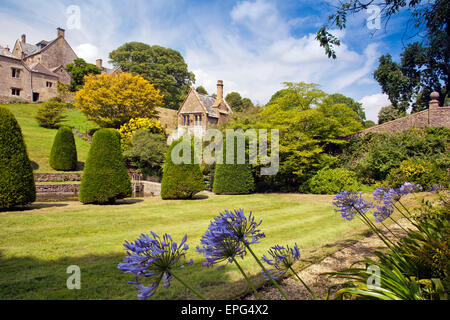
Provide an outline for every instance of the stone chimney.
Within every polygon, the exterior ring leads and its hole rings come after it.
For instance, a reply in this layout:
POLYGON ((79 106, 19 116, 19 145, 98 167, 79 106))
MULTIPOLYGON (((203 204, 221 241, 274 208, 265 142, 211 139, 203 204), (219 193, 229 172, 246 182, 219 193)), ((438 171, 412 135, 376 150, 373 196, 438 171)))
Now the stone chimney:
POLYGON ((102 59, 97 59, 96 62, 96 66, 100 68, 101 70, 102 68, 102 59))
POLYGON ((217 99, 218 101, 222 101, 223 99, 223 82, 222 80, 218 80, 217 85, 217 99))
POLYGON ((57 35, 58 39, 60 37, 64 38, 65 36, 65 30, 59 27, 57 29, 57 35))
POLYGON ((26 35, 24 34, 22 34, 21 38, 21 42, 24 43, 26 43, 26 35))

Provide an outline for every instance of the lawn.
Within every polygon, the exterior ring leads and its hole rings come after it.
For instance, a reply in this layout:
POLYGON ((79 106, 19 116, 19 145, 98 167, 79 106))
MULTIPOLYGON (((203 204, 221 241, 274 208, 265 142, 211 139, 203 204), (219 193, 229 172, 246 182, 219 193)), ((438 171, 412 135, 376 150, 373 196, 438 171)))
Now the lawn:
MULTIPOLYGON (((0 212, 0 299, 136 299, 135 286, 126 283, 134 277, 117 270, 117 264, 121 262, 125 253, 122 246, 124 240, 133 241, 142 233, 153 231, 159 234, 169 233, 178 241, 187 233, 189 247, 188 258, 194 258, 194 264, 177 273, 209 298, 230 299, 243 295, 247 289, 247 285, 233 264, 220 271, 200 265, 205 259, 194 251, 211 219, 223 209, 243 208, 252 211, 257 218, 263 220, 261 228, 267 237, 253 247, 258 255, 263 255, 270 246, 299 243, 304 261, 318 259, 349 244, 349 239, 361 236, 365 228, 359 220, 348 222, 335 214, 331 205, 332 196, 289 194, 262 194, 231 196, 219 196, 205 193, 197 200, 164 201, 159 198, 129 199, 119 205, 107 206, 83 205, 79 202, 35 203, 28 210, 5 212, 0 212), (71 264, 81 267, 81 290, 70 290, 66 289, 67 269, 71 264)), ((154 299, 196 299, 193 295, 174 280, 169 290, 159 289, 154 299)), ((257 286, 263 284, 263 278, 255 261, 248 255, 241 263, 257 286)))
MULTIPOLYGON (((1 105, 13 112, 22 130, 30 159, 36 172, 56 172, 48 165, 49 157, 55 135, 56 135, 57 129, 48 129, 40 127, 35 119, 35 116, 40 104, 12 104, 10 105, 1 105)), ((75 128, 83 132, 87 130, 95 127, 95 124, 89 122, 81 112, 75 109, 66 110, 66 119, 62 124, 75 128)), ((86 160, 89 149, 89 143, 75 135, 75 140, 77 148, 78 157, 78 161, 82 163, 86 160)))

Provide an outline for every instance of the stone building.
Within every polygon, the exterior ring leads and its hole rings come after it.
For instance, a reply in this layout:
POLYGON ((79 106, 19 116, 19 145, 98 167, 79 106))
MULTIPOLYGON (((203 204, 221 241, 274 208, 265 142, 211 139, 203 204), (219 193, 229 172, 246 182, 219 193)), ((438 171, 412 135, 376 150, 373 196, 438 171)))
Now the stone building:
MULTIPOLYGON (((0 46, 0 103, 21 102, 29 102, 44 101, 54 97, 58 96, 57 85, 58 81, 64 84, 71 84, 71 78, 70 73, 66 71, 66 66, 78 58, 75 52, 65 38, 65 29, 57 28, 56 38, 51 41, 43 40, 35 44, 28 43, 25 33, 15 43, 14 47, 11 51, 8 47, 4 48, 0 46)), ((102 74, 109 74, 121 72, 121 68, 109 69, 102 66, 102 60, 98 59, 97 64, 102 70, 102 74)))
POLYGON ((181 136, 186 131, 194 135, 199 137, 203 136, 206 130, 210 128, 215 127, 225 122, 230 118, 232 111, 230 107, 223 98, 223 81, 219 80, 217 84, 217 97, 207 95, 198 93, 194 88, 191 88, 187 96, 177 112, 178 126, 178 136, 181 136))
POLYGON ((28 43, 25 34, 16 41, 13 49, 0 47, 0 102, 21 102, 26 101, 31 102, 45 100, 57 96, 57 83, 59 81, 65 84, 70 84, 71 79, 70 74, 65 70, 66 65, 73 62, 77 56, 65 38, 65 32, 62 28, 57 28, 57 37, 51 41, 47 41, 43 40, 35 44, 28 43))

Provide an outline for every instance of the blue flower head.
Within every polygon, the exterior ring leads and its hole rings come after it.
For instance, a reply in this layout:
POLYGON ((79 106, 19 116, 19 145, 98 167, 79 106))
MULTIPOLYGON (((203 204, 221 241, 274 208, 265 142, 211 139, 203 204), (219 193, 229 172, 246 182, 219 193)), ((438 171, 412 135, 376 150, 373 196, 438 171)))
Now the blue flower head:
POLYGON ((127 255, 122 263, 118 264, 118 269, 136 275, 136 281, 129 281, 129 284, 133 284, 137 286, 139 299, 146 299, 154 294, 159 286, 162 279, 166 290, 170 285, 170 281, 172 278, 170 271, 174 268, 183 268, 185 264, 193 264, 193 259, 185 263, 185 254, 189 247, 186 243, 187 235, 185 235, 179 244, 173 241, 172 237, 165 233, 161 239, 157 234, 151 232, 151 236, 143 233, 134 243, 125 241, 124 246, 127 251, 127 255), (142 277, 148 278, 154 280, 150 286, 143 286, 138 279, 142 277))
MULTIPOLYGON (((293 248, 290 248, 288 245, 285 247, 277 245, 272 247, 268 252, 268 253, 271 258, 266 257, 266 255, 262 256, 262 260, 266 263, 275 268, 266 271, 275 279, 279 278, 283 275, 289 271, 296 261, 300 260, 300 251, 296 242, 293 248)), ((264 277, 268 280, 269 278, 263 270, 264 277)))
POLYGON ((245 246, 258 243, 260 239, 266 237, 258 228, 263 221, 256 222, 250 211, 248 218, 244 213, 243 209, 231 211, 226 210, 213 219, 204 235, 201 239, 201 246, 197 247, 197 251, 205 256, 206 261, 203 265, 210 266, 225 261, 231 263, 236 256, 243 258, 246 253, 245 246))
POLYGON ((336 195, 332 204, 338 208, 334 211, 340 213, 343 218, 347 220, 351 220, 358 214, 364 214, 372 208, 372 202, 362 199, 362 193, 360 192, 343 191, 343 192, 336 194, 336 195))

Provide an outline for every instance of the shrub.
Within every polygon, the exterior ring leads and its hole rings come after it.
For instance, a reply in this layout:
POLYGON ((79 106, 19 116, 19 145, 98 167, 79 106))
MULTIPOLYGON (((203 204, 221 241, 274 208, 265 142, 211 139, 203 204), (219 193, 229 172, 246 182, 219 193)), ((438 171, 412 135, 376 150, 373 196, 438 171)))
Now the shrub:
POLYGON ((60 124, 65 118, 63 114, 65 104, 54 99, 46 102, 42 104, 39 108, 35 117, 38 123, 41 127, 53 129, 58 128, 60 124))
POLYGON ((168 149, 163 169, 163 177, 161 183, 161 195, 162 199, 187 199, 191 198, 196 194, 205 188, 204 178, 199 164, 195 164, 195 156, 193 150, 193 142, 189 143, 186 139, 180 139, 174 141, 168 149), (172 158, 172 152, 175 147, 179 148, 183 151, 177 154, 181 157, 184 155, 189 156, 183 152, 190 149, 190 163, 186 164, 185 163, 175 164, 172 158))
POLYGON ((17 205, 22 205, 34 202, 36 198, 36 190, 34 181, 32 165, 28 157, 20 126, 17 122, 13 114, 7 109, 0 107, 0 209, 7 209, 17 205))
POLYGON ((63 126, 59 128, 59 129, 55 137, 51 151, 50 156, 50 165, 53 169, 61 171, 71 171, 76 170, 77 166, 77 153, 74 136, 72 131, 69 127, 63 126))
POLYGON ((357 191, 360 189, 360 185, 358 181, 355 173, 346 169, 342 168, 338 168, 334 169, 324 168, 309 180, 309 191, 315 194, 331 194, 338 193, 345 190, 350 191, 357 191))
POLYGON ((420 159, 416 159, 412 158, 412 159, 405 160, 401 163, 399 168, 393 169, 387 177, 385 183, 387 186, 398 187, 406 182, 413 182, 425 187, 436 184, 439 184, 447 186, 449 182, 449 175, 448 171, 449 163, 443 159, 440 161, 428 161, 420 159))
POLYGON ((235 149, 234 155, 233 164, 226 164, 226 142, 222 145, 224 163, 222 164, 217 163, 215 169, 213 187, 213 192, 217 194, 247 194, 253 192, 255 188, 254 178, 252 172, 252 166, 248 163, 248 159, 246 156, 246 164, 237 164, 237 145, 236 140, 234 145, 235 149))
POLYGON ((168 147, 167 145, 165 136, 160 134, 154 134, 147 130, 138 130, 133 137, 131 147, 127 150, 124 153, 125 160, 145 175, 162 177, 162 168, 168 147))
POLYGON ((160 121, 155 121, 148 118, 135 118, 137 119, 132 119, 120 127, 119 131, 121 138, 121 143, 123 150, 127 150, 132 144, 132 140, 135 133, 139 130, 146 130, 151 133, 164 135, 165 131, 161 125, 160 121))
POLYGON ((83 204, 91 203, 100 204, 113 203, 117 200, 131 196, 132 192, 131 183, 121 152, 119 133, 113 129, 100 129, 94 134, 92 144, 90 148, 84 170, 80 187, 79 199, 83 204))

